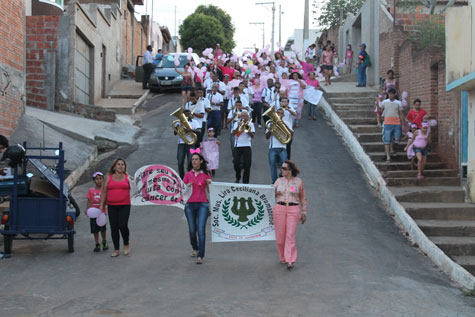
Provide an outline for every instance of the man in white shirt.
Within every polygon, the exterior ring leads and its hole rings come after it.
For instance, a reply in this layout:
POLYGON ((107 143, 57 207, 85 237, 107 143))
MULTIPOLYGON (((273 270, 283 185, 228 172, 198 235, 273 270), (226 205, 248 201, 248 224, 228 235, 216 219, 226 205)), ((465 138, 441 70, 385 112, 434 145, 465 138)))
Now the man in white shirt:
POLYGON ((226 94, 225 93, 226 88, 225 84, 220 81, 219 81, 218 77, 215 73, 211 73, 210 76, 210 78, 205 81, 205 85, 206 93, 207 94, 211 93, 213 84, 217 84, 218 86, 218 92, 222 95, 226 94))
POLYGON ((142 63, 143 71, 143 79, 142 83, 143 89, 147 89, 148 82, 152 73, 154 69, 153 58, 151 54, 152 50, 152 46, 148 45, 145 52, 144 51, 143 60, 143 65, 142 63))
POLYGON ((241 121, 233 123, 232 133, 235 137, 234 149, 233 154, 233 159, 234 167, 236 174, 236 183, 239 183, 241 179, 241 158, 243 158, 244 163, 243 184, 249 184, 250 172, 252 158, 251 141, 255 134, 255 129, 254 125, 249 118, 249 114, 245 109, 241 114, 241 121), (248 123, 250 128, 248 132, 241 131, 241 126, 248 123))
POLYGON ((229 82, 229 78, 230 78, 229 74, 225 74, 223 77, 223 84, 225 87, 225 92, 223 96, 223 103, 221 107, 222 127, 227 128, 227 123, 226 119, 228 114, 227 106, 228 108, 229 99, 231 98, 232 92, 231 83, 229 82))
POLYGON ((237 101, 240 100, 242 105, 242 109, 246 110, 249 112, 251 111, 247 98, 241 98, 240 92, 238 87, 234 87, 232 96, 229 100, 227 109, 229 113, 235 106, 237 101))
MULTIPOLYGON (((269 131, 266 125, 266 138, 270 140, 269 143, 269 166, 270 164, 272 183, 275 182, 278 176, 278 168, 287 160, 287 156, 286 145, 282 143, 269 131)), ((284 116, 284 112, 283 108, 279 108, 276 112, 280 119, 282 120, 284 116)), ((293 131, 285 121, 283 121, 289 130, 293 133, 293 131)))
POLYGON ((198 139, 195 145, 195 147, 199 147, 203 137, 203 133, 202 132, 205 113, 205 107, 203 102, 197 102, 197 98, 196 93, 192 92, 190 94, 189 100, 185 105, 185 110, 190 110, 192 114, 193 119, 197 121, 200 128, 200 132, 198 135, 198 139))
POLYGON ((279 64, 276 69, 278 75, 280 79, 282 79, 282 75, 283 73, 287 73, 287 75, 289 71, 287 67, 285 67, 286 62, 283 58, 280 62, 280 66, 279 64))
POLYGON ((266 110, 272 106, 275 100, 275 95, 274 80, 269 78, 267 81, 267 87, 263 89, 262 94, 262 98, 263 106, 266 108, 263 110, 266 110))
MULTIPOLYGON (((192 147, 184 142, 184 141, 179 135, 178 140, 177 154, 178 168, 179 174, 182 180, 185 174, 184 161, 185 163, 185 156, 187 159, 187 166, 191 157, 190 150, 192 147)), ((185 110, 184 113, 188 120, 192 129, 186 132, 194 132, 198 135, 200 131, 200 127, 197 121, 192 119, 190 110, 185 110)), ((176 136, 177 134, 175 131, 174 133, 176 136)))
MULTIPOLYGON (((280 102, 279 109, 285 108, 284 113, 283 119, 284 123, 289 127, 293 127, 293 116, 297 115, 296 114, 296 111, 294 107, 290 104, 289 105, 289 100, 285 95, 280 97, 280 102)), ((293 137, 290 142, 286 144, 287 155, 287 159, 291 160, 291 145, 293 141, 293 137)))
POLYGON ((223 97, 218 91, 218 84, 213 84, 211 93, 207 94, 206 98, 209 102, 211 108, 208 114, 209 119, 208 120, 208 128, 214 128, 217 137, 220 133, 221 123, 221 106, 223 102, 223 97))
POLYGON ((197 103, 201 103, 203 106, 205 110, 204 116, 202 122, 202 127, 201 132, 203 136, 207 128, 208 114, 211 110, 211 106, 209 100, 205 97, 206 93, 205 94, 205 89, 198 89, 196 90, 197 98, 197 103))

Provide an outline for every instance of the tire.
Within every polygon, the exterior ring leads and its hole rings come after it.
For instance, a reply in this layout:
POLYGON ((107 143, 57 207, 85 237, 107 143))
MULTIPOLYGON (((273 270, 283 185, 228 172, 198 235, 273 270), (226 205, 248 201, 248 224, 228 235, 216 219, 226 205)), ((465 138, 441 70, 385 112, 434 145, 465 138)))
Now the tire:
POLYGON ((4 235, 4 253, 7 254, 11 254, 12 250, 12 242, 13 240, 11 236, 9 235, 4 235))
POLYGON ((74 251, 74 234, 69 234, 68 237, 68 251, 69 253, 73 253, 74 251))
POLYGON ((160 88, 158 87, 156 88, 150 88, 150 92, 158 94, 159 92, 160 94, 160 88))
POLYGON ((76 212, 76 217, 77 219, 80 215, 80 209, 79 205, 78 205, 73 197, 69 194, 68 197, 69 201, 74 208, 75 208, 76 212))

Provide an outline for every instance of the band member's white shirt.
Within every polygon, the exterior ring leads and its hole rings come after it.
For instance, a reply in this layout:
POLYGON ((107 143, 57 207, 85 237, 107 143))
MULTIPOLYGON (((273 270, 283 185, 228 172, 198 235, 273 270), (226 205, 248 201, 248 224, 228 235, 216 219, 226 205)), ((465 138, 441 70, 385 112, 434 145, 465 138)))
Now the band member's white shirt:
MULTIPOLYGON (((269 149, 275 148, 279 148, 286 149, 286 144, 281 143, 271 132, 271 135, 269 139, 269 149)), ((286 121, 282 120, 289 130, 290 131, 292 132, 293 131, 289 125, 286 121)), ((266 127, 266 135, 269 131, 266 127)))
MULTIPOLYGON (((195 119, 188 120, 192 129, 193 130, 197 130, 201 129, 201 124, 196 121, 195 119)), ((183 144, 185 143, 183 139, 178 135, 178 144, 183 144)))
MULTIPOLYGON (((235 140, 234 147, 251 147, 251 143, 252 137, 246 132, 242 132, 238 137, 238 134, 235 135, 235 140)), ((239 121, 233 124, 232 132, 237 129, 238 129, 239 125, 239 121)), ((251 121, 250 124, 250 132, 251 132, 255 133, 255 129, 254 125, 251 121)))
POLYGON ((205 108, 205 103, 198 101, 194 104, 190 103, 192 102, 187 102, 185 105, 185 110, 189 110, 195 113, 196 114, 201 114, 205 115, 204 117, 202 118, 194 117, 193 119, 197 121, 199 124, 201 129, 201 127, 203 122, 205 122, 205 117, 206 115, 205 108))
MULTIPOLYGON (((234 95, 229 99, 228 104, 227 108, 229 110, 227 111, 231 111, 235 105, 237 99, 234 95)), ((251 111, 250 106, 249 108, 249 103, 246 97, 245 99, 241 98, 240 98, 240 99, 242 103, 242 109, 244 110, 251 111)))
POLYGON ((218 92, 214 93, 209 93, 206 97, 206 98, 209 102, 211 106, 211 110, 221 110, 220 103, 224 102, 222 101, 224 100, 222 95, 218 92))
POLYGON ((267 87, 263 89, 262 93, 262 97, 264 102, 270 105, 272 105, 275 99, 275 87, 270 87, 272 88, 267 87))

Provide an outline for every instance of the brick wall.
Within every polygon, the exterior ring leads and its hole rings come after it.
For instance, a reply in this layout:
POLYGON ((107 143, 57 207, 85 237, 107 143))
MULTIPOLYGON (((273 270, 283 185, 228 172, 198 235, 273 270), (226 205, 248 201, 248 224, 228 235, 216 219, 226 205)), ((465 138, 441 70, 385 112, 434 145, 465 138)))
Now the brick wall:
POLYGON ((28 16, 26 19, 26 33, 27 37, 26 44, 26 86, 27 106, 30 106, 53 110, 54 108, 54 96, 49 96, 48 78, 55 75, 50 73, 54 70, 54 65, 58 38, 57 32, 60 16, 28 16), (53 60, 50 59, 53 55, 53 60))
POLYGON ((24 95, 24 18, 25 12, 23 0, 11 0, 9 1, 0 1, 0 99, 0 135, 10 136, 24 112, 24 108, 22 99, 24 95), (6 88, 8 82, 10 82, 4 96, 1 92, 6 88))

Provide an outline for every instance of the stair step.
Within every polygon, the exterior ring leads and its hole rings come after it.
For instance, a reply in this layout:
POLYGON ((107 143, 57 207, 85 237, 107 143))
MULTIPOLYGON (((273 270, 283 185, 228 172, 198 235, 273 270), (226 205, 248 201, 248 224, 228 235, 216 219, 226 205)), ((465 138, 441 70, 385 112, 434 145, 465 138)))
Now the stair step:
POLYGON ((383 141, 382 140, 382 136, 381 132, 378 132, 374 133, 354 133, 360 143, 373 142, 383 141))
MULTIPOLYGON (((459 176, 459 170, 449 169, 443 169, 427 170, 428 169, 424 170, 424 176, 429 177, 454 177, 459 176)), ((383 172, 383 177, 392 178, 397 178, 416 177, 417 174, 417 170, 395 170, 393 171, 387 171, 383 172)))
POLYGON ((452 202, 456 203, 458 202, 463 203, 465 196, 465 192, 462 187, 458 186, 428 186, 406 187, 395 187, 389 186, 388 188, 396 197, 398 201, 403 202, 452 202))
POLYGON ((349 127, 352 131, 354 133, 382 133, 382 128, 377 126, 376 124, 372 125, 349 125, 349 127))
POLYGON ((440 236, 429 236, 429 239, 433 241, 436 245, 446 253, 451 256, 475 256, 475 237, 462 237, 440 236))
POLYGON ((466 220, 416 220, 416 222, 423 232, 428 236, 458 236, 475 237, 475 220, 470 221, 466 220))
MULTIPOLYGON (((384 144, 381 139, 380 141, 374 142, 360 142, 361 146, 364 148, 367 153, 374 152, 380 152, 384 151, 385 147, 384 148, 384 144)), ((394 144, 394 150, 397 152, 404 152, 404 147, 406 146, 407 142, 403 142, 399 144, 394 144)))
POLYGON ((440 203, 431 202, 427 203, 407 202, 403 202, 402 204, 407 212, 413 219, 424 220, 450 220, 471 221, 475 221, 475 204, 461 203, 440 203))
POLYGON ((366 104, 371 103, 369 104, 374 104, 375 100, 374 97, 329 97, 329 101, 333 104, 351 104, 355 103, 362 104, 366 104))
POLYGON ((373 114, 376 115, 374 112, 374 106, 370 104, 332 104, 333 110, 334 108, 337 112, 340 111, 360 110, 370 111, 373 111, 373 114))
POLYGON ((337 110, 337 112, 341 119, 348 119, 367 118, 371 118, 376 120, 376 116, 374 112, 371 110, 337 110))
POLYGON ((358 98, 365 98, 372 99, 374 102, 375 95, 378 92, 325 92, 325 94, 329 99, 338 98, 349 98, 353 99, 358 98))
MULTIPOLYGON (((367 153, 374 162, 385 162, 386 160, 386 153, 384 152, 369 152, 367 153)), ((407 152, 402 151, 396 153, 396 156, 392 157, 391 156, 391 161, 394 162, 410 162, 410 161, 407 157, 407 152)), ((427 162, 440 162, 440 157, 435 153, 430 152, 427 156, 427 162)), ((415 166, 417 166, 417 161, 415 161, 415 166)))
MULTIPOLYGON (((411 171, 410 168, 410 162, 408 161, 406 162, 392 162, 388 163, 384 162, 374 162, 375 165, 381 172, 394 171, 402 170, 407 171, 411 171)), ((438 170, 446 168, 446 164, 441 162, 427 162, 424 171, 431 170, 438 170)))
POLYGON ((387 178, 385 179, 388 186, 461 186, 461 181, 459 177, 425 177, 418 181, 416 177, 410 177, 408 178, 387 178))
POLYGON ((475 256, 453 256, 452 258, 454 259, 456 263, 457 263, 463 267, 469 272, 473 275, 475 275, 475 256))

